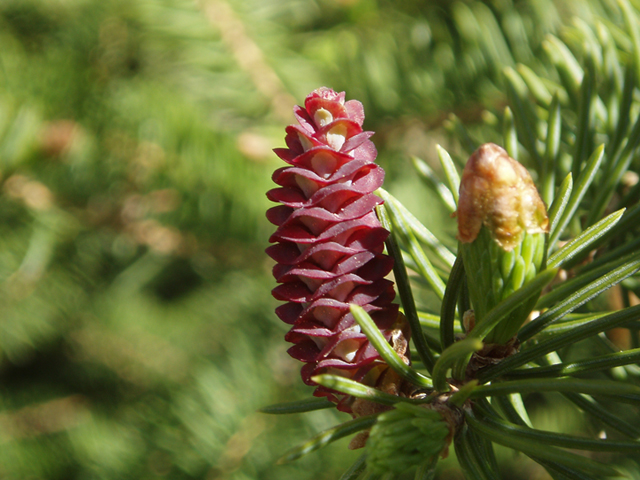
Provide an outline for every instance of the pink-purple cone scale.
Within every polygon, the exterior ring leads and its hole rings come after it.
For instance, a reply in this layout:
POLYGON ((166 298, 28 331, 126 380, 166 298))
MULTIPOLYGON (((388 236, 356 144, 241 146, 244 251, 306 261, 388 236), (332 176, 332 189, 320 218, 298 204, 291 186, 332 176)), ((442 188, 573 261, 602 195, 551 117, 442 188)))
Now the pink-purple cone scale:
MULTIPOLYGON (((277 316, 292 326, 285 339, 294 344, 288 351, 291 356, 303 362, 302 377, 306 384, 312 385, 311 376, 323 373, 332 373, 363 381, 376 365, 380 365, 379 355, 362 332, 349 311, 349 304, 361 305, 371 316, 384 335, 389 339, 398 314, 398 306, 391 303, 395 295, 392 282, 384 278, 392 270, 393 260, 383 253, 383 245, 388 233, 379 222, 373 209, 383 201, 372 193, 383 184, 384 171, 374 163, 377 153, 369 137, 374 133, 361 130, 364 117, 363 105, 356 100, 345 101, 345 95, 324 87, 314 91, 306 98, 304 108, 297 106, 293 110, 299 124, 287 127, 285 140, 288 148, 274 149, 275 153, 290 166, 276 170, 272 178, 280 187, 266 193, 270 200, 282 204, 267 211, 267 218, 278 227, 269 240, 273 244, 266 252, 277 262, 272 273, 280 284, 273 291, 274 298, 286 302, 276 309, 277 316)), ((344 400, 343 396, 319 386, 314 393, 336 402, 344 400)), ((344 401, 337 406, 346 412, 351 409, 344 401)))

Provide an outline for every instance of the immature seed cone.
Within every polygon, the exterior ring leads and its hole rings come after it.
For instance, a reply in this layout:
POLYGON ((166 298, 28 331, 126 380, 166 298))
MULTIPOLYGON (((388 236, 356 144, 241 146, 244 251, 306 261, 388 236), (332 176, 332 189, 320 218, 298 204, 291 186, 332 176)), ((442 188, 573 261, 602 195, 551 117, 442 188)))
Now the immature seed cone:
MULTIPOLYGON (((476 323, 481 321, 489 310, 534 278, 545 266, 545 236, 549 227, 546 208, 527 170, 515 160, 510 157, 504 149, 494 144, 488 143, 479 147, 468 160, 461 179, 459 204, 457 213, 460 250, 468 279, 469 291, 474 311, 476 323)), ((487 336, 487 343, 507 344, 526 319, 537 301, 537 296, 524 303, 515 310, 487 336)))
POLYGON ((446 457, 448 448, 454 428, 443 416, 439 411, 428 406, 418 406, 400 402, 396 404, 396 408, 380 415, 376 423, 372 428, 367 444, 367 467, 372 473, 381 475, 392 472, 398 474, 428 461, 439 455, 446 457))
MULTIPOLYGON (((272 273, 280 285, 272 291, 276 299, 288 302, 276 309, 277 316, 293 327, 284 338, 295 345, 288 350, 290 355, 306 363, 301 370, 304 382, 313 385, 310 377, 323 373, 333 373, 372 385, 376 384, 384 370, 376 350, 369 343, 349 311, 349 304, 356 304, 364 308, 399 354, 408 357, 407 343, 409 332, 406 322, 398 313, 398 306, 391 303, 395 295, 392 282, 383 278, 392 270, 393 260, 381 252, 388 233, 379 222, 373 209, 383 201, 372 193, 383 184, 384 171, 374 163, 377 152, 369 137, 374 133, 361 131, 364 115, 362 104, 356 100, 345 101, 345 95, 324 87, 311 93, 305 100, 305 108, 295 107, 294 112, 299 124, 287 127, 285 141, 288 147, 274 150, 277 155, 291 166, 278 169, 272 178, 280 187, 267 192, 268 199, 283 204, 269 209, 266 218, 279 227, 269 240, 275 244, 266 251, 277 263, 272 273)), ((319 386, 314 393, 338 402, 341 410, 351 412, 350 399, 319 386)))

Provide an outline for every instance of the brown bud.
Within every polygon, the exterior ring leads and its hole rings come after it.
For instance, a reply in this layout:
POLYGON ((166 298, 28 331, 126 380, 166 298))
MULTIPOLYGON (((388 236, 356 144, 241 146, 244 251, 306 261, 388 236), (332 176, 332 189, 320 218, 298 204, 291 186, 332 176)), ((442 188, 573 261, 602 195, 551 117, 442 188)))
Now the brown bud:
POLYGON ((506 251, 510 251, 521 242, 524 233, 548 233, 549 224, 545 206, 527 170, 519 163, 510 157, 504 149, 492 143, 488 143, 479 147, 470 157, 463 171, 457 215, 458 221, 458 239, 464 243, 474 242, 483 224, 488 228, 495 241, 506 251))

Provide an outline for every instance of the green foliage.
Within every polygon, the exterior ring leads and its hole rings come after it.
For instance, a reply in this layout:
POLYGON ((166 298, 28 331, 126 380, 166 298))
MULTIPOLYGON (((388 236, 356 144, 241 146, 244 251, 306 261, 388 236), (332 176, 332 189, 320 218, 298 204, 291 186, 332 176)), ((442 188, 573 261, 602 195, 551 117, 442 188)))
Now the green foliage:
MULTIPOLYGON (((464 421, 457 426, 454 444, 458 462, 467 479, 502 478, 502 465, 494 460, 493 443, 521 452, 545 469, 552 478, 635 478, 639 473, 632 461, 640 447, 635 434, 638 392, 636 349, 639 343, 638 326, 636 243, 638 191, 637 182, 639 134, 638 71, 640 52, 637 5, 624 1, 590 4, 567 26, 535 43, 536 34, 526 38, 534 54, 525 61, 510 53, 503 36, 507 25, 490 22, 501 17, 479 2, 455 3, 450 7, 454 22, 465 21, 460 38, 474 38, 504 84, 507 104, 501 123, 494 111, 484 115, 484 124, 470 124, 467 131, 455 117, 449 125, 450 149, 464 158, 480 143, 502 140, 511 155, 530 167, 550 208, 550 232, 539 246, 539 258, 548 252, 548 263, 538 262, 525 282, 520 281, 496 299, 488 297, 495 273, 487 279, 474 277, 493 262, 480 252, 493 252, 494 242, 489 237, 473 241, 480 246, 463 251, 464 266, 442 254, 451 248, 450 239, 434 236, 389 193, 393 186, 379 192, 386 202, 380 221, 393 231, 387 250, 396 259, 395 278, 407 318, 425 318, 414 343, 421 362, 413 366, 397 365, 388 345, 382 345, 364 317, 357 322, 390 366, 413 383, 419 393, 399 403, 336 378, 315 377, 321 384, 348 394, 401 409, 410 402, 449 402, 451 412, 464 411, 464 421), (535 410, 553 408, 555 396, 562 393, 583 416, 582 436, 536 428, 535 410), (537 301, 537 317, 518 330, 516 339, 508 343, 522 315, 512 313, 519 308, 529 312, 537 301), (493 343, 506 344, 503 358, 488 358, 493 343), (604 336, 617 327, 628 343, 614 343, 604 336), (588 458, 568 452, 565 448, 594 450, 598 457, 588 458), (462 314, 475 306, 477 324, 466 325, 462 314), (433 378, 433 388, 418 389, 420 373, 433 378), (429 308, 429 297, 442 301, 442 309, 429 308), (466 336, 454 335, 456 320, 466 336), (471 306, 467 296, 472 287, 480 290, 471 296, 471 306), (622 298, 622 306, 615 302, 611 292, 622 298), (440 328, 431 323, 440 315, 440 328), (623 18, 626 30, 617 27, 623 18), (549 403, 538 407, 542 397, 549 403), (628 411, 621 404, 634 405, 628 411), (446 394, 453 387, 456 395, 446 394)), ((443 210, 454 211, 459 177, 450 155, 439 146, 440 172, 423 160, 413 158, 414 167, 443 210)), ((370 471, 358 479, 418 466, 420 462, 374 443, 368 449, 370 471)), ((465 52, 457 58, 456 70, 463 77, 465 52)), ((483 81, 493 82, 491 69, 479 73, 483 81)), ((382 416, 371 432, 382 431, 382 416)), ((532 268, 527 259, 518 268, 532 268)), ((420 479, 425 469, 421 467, 415 474, 420 479)), ((485 90, 482 100, 492 97, 485 90)))

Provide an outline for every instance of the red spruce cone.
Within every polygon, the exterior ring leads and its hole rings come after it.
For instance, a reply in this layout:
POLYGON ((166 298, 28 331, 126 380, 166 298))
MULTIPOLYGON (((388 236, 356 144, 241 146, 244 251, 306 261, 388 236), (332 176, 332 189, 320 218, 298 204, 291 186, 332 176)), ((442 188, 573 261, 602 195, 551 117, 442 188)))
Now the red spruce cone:
MULTIPOLYGON (((314 385, 310 378, 320 373, 332 373, 371 385, 378 385, 387 368, 350 313, 349 304, 362 305, 399 354, 408 356, 407 344, 409 332, 403 317, 398 314, 398 306, 391 303, 395 296, 393 282, 383 278, 392 270, 393 258, 383 254, 383 244, 389 233, 380 224, 373 209, 383 201, 372 193, 383 183, 384 171, 374 163, 377 153, 369 138, 374 132, 362 132, 364 113, 362 104, 356 100, 345 101, 345 95, 324 87, 311 93, 305 100, 305 108, 295 106, 294 113, 300 125, 286 127, 286 148, 274 149, 275 154, 292 166, 277 169, 272 178, 280 187, 267 192, 268 199, 283 204, 269 209, 266 216, 278 228, 269 241, 276 244, 267 249, 267 254, 277 262, 272 274, 280 284, 272 292, 276 299, 288 302, 276 309, 277 316, 292 326, 285 339, 295 345, 288 350, 291 356, 306 363, 301 372, 305 384, 314 385)), ((352 413, 352 399, 319 386, 313 395, 327 397, 338 404, 338 409, 352 413)))

